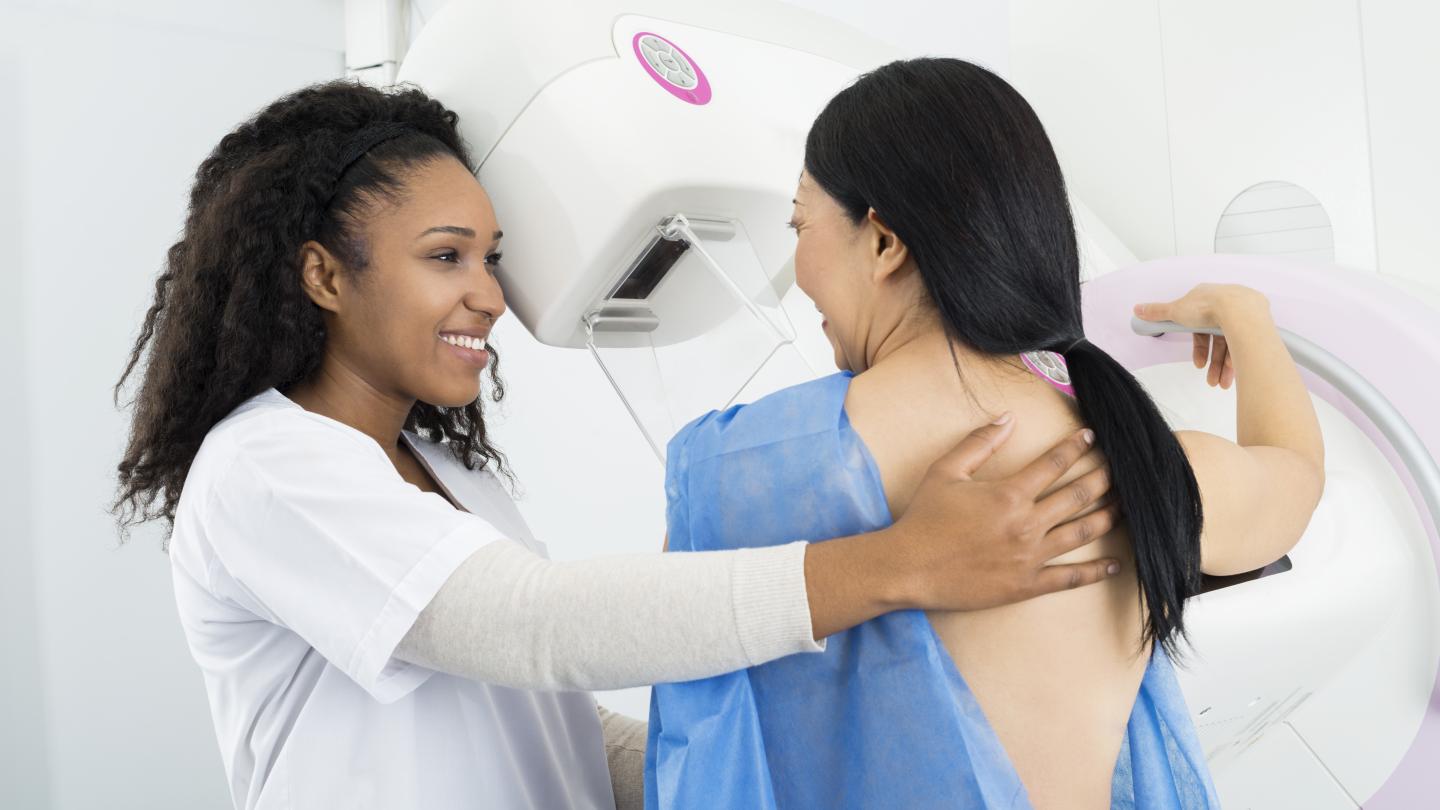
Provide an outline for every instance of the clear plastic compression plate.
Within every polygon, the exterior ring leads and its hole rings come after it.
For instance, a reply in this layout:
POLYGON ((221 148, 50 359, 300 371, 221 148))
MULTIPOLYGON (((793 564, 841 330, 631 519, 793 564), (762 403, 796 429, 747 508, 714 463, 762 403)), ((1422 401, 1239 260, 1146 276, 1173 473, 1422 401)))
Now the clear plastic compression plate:
POLYGON ((795 330, 740 221, 675 214, 657 224, 618 283, 586 317, 587 344, 659 459, 664 462, 666 445, 675 432, 698 416, 815 376, 814 372, 794 347, 795 330))

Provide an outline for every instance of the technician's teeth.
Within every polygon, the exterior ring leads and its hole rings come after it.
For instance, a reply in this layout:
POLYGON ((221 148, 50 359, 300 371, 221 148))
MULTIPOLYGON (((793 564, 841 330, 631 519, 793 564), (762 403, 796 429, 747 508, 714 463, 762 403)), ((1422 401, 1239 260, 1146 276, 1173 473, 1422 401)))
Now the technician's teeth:
POLYGON ((479 338, 467 336, 442 335, 442 340, 452 345, 478 351, 484 349, 484 341, 479 338))

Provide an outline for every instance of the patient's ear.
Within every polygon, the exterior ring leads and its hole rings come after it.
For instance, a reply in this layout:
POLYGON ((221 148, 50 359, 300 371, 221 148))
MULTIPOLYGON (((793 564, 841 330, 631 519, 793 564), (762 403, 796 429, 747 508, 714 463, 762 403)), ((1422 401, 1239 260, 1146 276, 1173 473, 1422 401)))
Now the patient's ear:
POLYGON ((907 246, 898 236, 878 215, 872 207, 867 214, 864 226, 868 231, 867 237, 873 262, 872 273, 872 281, 878 285, 894 278, 899 279, 898 274, 908 266, 910 257, 907 246))

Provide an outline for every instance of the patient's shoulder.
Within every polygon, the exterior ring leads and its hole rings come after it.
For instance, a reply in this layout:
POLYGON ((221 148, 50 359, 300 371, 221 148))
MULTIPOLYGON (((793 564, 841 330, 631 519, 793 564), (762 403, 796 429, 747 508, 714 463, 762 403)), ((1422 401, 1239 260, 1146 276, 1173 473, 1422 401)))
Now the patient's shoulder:
POLYGON ((692 463, 697 460, 815 434, 836 431, 852 374, 846 371, 834 374, 780 390, 751 403, 736 405, 721 411, 713 411, 693 421, 680 430, 668 445, 667 456, 692 463))

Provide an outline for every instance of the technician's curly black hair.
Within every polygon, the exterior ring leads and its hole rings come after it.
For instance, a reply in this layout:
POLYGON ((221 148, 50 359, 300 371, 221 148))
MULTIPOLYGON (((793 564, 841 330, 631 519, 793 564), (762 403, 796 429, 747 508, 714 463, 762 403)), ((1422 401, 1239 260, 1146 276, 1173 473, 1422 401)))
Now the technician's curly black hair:
MULTIPOLYGON (((320 365, 326 337, 320 311, 301 288, 300 247, 310 239, 325 245, 351 272, 362 272, 369 266, 363 225, 375 202, 403 195, 408 170, 447 155, 473 169, 467 148, 457 130, 458 115, 411 85, 381 90, 345 79, 305 87, 272 103, 224 137, 197 169, 182 236, 171 248, 128 363, 114 389, 115 402, 148 346, 126 451, 118 466, 119 493, 111 507, 124 542, 130 527, 164 516, 171 531, 188 470, 208 430, 242 402, 270 387, 283 388, 309 377, 320 365), (342 164, 346 144, 361 129, 383 122, 405 122, 409 131, 381 143, 347 169, 342 164)), ((404 425, 427 439, 446 439, 453 455, 470 469, 492 465, 509 477, 505 456, 488 440, 481 399, 455 409, 417 401, 404 425)), ((491 398, 498 402, 504 395, 497 354, 491 351, 491 398)))

